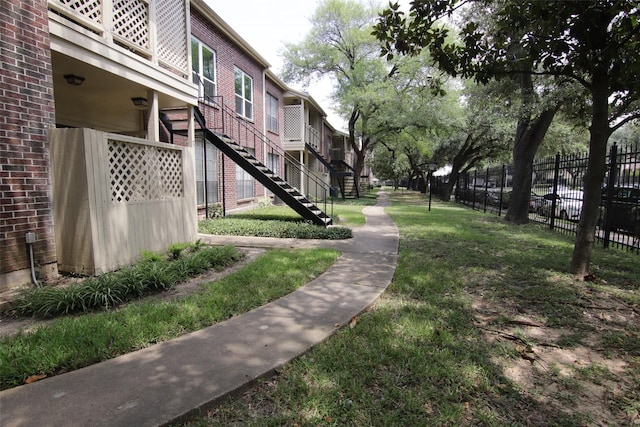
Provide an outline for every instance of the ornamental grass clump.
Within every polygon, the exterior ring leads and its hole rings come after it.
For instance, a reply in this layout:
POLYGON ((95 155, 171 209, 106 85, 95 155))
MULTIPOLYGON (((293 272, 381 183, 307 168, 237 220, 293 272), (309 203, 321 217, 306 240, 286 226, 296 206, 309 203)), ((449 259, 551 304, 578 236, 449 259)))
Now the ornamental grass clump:
POLYGON ((88 278, 68 286, 35 288, 23 291, 14 302, 13 307, 15 314, 22 316, 30 315, 45 318, 100 309, 109 309, 147 294, 165 291, 186 280, 213 268, 219 270, 240 260, 243 255, 234 247, 203 247, 200 243, 190 245, 171 246, 167 256, 158 256, 158 254, 144 253, 138 263, 118 271, 88 278))

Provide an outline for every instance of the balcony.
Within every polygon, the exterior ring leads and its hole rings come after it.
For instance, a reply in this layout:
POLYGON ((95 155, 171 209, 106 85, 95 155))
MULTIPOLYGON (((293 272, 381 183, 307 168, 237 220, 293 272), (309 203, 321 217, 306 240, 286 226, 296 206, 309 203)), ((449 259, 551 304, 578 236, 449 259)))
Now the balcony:
MULTIPOLYGON (((134 55, 183 79, 188 80, 189 76, 188 47, 188 0, 48 0, 50 29, 53 37, 59 37, 61 41, 69 41, 78 44, 92 40, 112 48, 124 55, 134 55)), ((61 44, 54 41, 52 45, 53 50, 61 44)))
POLYGON ((287 151, 301 151, 305 150, 305 144, 311 145, 315 150, 319 150, 320 140, 320 135, 319 131, 310 125, 304 123, 304 111, 302 105, 292 105, 290 106, 284 106, 284 149, 287 151))

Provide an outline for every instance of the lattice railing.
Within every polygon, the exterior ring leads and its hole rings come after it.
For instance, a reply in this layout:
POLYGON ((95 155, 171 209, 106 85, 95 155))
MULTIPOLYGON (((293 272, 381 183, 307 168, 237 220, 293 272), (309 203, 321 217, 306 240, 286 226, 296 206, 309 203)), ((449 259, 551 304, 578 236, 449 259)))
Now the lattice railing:
POLYGON ((129 47, 135 50, 139 50, 146 53, 150 53, 150 43, 149 24, 150 20, 149 11, 149 3, 145 0, 113 0, 112 21, 112 26, 113 36, 129 47))
POLYGON ((157 6, 157 26, 158 52, 159 60, 166 65, 183 72, 188 69, 188 58, 187 45, 184 37, 176 36, 186 34, 187 30, 187 21, 186 10, 184 1, 168 0, 159 0, 157 6))
POLYGON ((296 106, 284 106, 284 120, 283 124, 284 130, 284 139, 288 141, 302 140, 302 115, 303 113, 302 106, 294 105, 296 106))
POLYGON ((111 203, 122 203, 164 200, 184 197, 184 189, 181 151, 167 148, 110 139, 108 143, 108 154, 111 203))
POLYGON ((49 7, 55 14, 83 27, 145 58, 177 71, 187 79, 189 75, 188 58, 187 9, 185 0, 48 0, 49 7), (157 46, 151 45, 154 38, 157 46))
POLYGON ((104 33, 104 16, 102 0, 49 0, 48 4, 51 9, 93 31, 101 35, 104 33))

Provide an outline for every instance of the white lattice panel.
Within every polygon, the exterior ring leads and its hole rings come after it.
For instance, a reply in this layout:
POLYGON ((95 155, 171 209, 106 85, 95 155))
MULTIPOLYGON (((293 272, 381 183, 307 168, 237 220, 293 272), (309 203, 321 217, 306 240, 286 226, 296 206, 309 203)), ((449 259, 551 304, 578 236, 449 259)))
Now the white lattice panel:
POLYGON ((157 5, 157 11, 158 51, 160 59, 171 65, 179 70, 186 71, 188 70, 187 32, 187 21, 184 0, 160 0, 157 5))
POLYGON ((102 22, 102 0, 55 0, 54 2, 72 10, 86 19, 101 25, 102 22))
POLYGON ((302 121, 302 108, 299 106, 284 106, 284 122, 283 126, 284 136, 285 140, 302 140, 302 129, 301 125, 302 121))
POLYGON ((111 202, 120 203, 162 200, 182 197, 184 193, 181 152, 157 147, 114 140, 109 140, 108 146, 111 202))
POLYGON ((149 35, 149 8, 147 3, 143 0, 113 0, 113 33, 125 40, 132 45, 145 50, 149 50, 150 46, 149 35))

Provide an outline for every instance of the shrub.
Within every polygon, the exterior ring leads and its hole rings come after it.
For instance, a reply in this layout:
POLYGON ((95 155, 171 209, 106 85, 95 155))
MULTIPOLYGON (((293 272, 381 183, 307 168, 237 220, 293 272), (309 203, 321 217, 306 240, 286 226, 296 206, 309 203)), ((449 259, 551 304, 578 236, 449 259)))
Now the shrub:
POLYGON ((168 249, 169 254, 172 259, 178 259, 182 256, 182 252, 186 249, 190 248, 192 246, 188 243, 175 243, 171 245, 170 245, 168 249))
POLYGON ((85 312, 98 309, 109 309, 148 293, 166 290, 191 277, 201 274, 211 268, 221 269, 241 259, 243 255, 234 247, 209 247, 203 248, 201 244, 175 247, 181 250, 169 250, 170 256, 166 258, 148 252, 144 253, 141 260, 134 265, 112 273, 108 273, 97 277, 88 277, 82 282, 63 287, 47 287, 31 289, 22 292, 14 302, 13 309, 17 315, 32 315, 42 317, 50 317, 79 312, 85 312), (182 254, 187 247, 192 248, 188 254, 182 254))
POLYGON ((221 204, 219 203, 213 203, 208 205, 208 218, 216 218, 223 217, 223 209, 221 204))
POLYGON ((199 227, 200 232, 208 234, 245 236, 310 239, 326 239, 333 240, 352 238, 352 230, 345 227, 326 227, 318 226, 308 222, 298 222, 274 220, 258 220, 242 218, 225 217, 214 220, 205 220, 200 222, 199 227))

